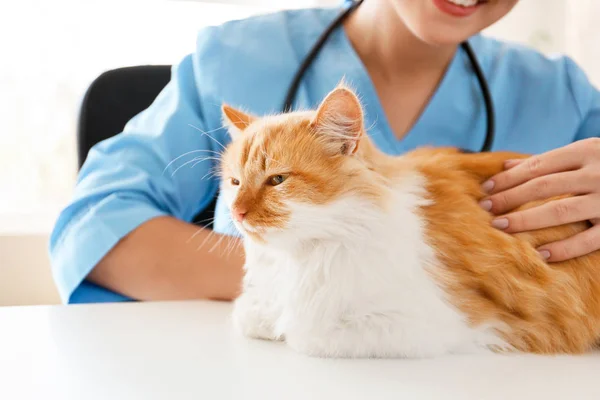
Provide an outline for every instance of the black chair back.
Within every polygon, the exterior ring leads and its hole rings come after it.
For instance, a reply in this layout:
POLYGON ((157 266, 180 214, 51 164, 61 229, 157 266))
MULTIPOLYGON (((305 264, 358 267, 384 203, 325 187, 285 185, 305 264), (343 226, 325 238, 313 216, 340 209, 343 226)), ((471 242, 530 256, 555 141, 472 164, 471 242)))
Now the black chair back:
MULTIPOLYGON (((80 110, 77 131, 77 141, 78 161, 79 169, 83 165, 90 149, 96 144, 121 132, 129 120, 145 109, 149 107, 158 95, 171 79, 171 66, 165 65, 148 65, 120 68, 108 71, 102 74, 94 80, 85 93, 80 110)), ((213 219, 216 199, 210 205, 194 218, 194 222, 205 227, 209 227, 209 222, 213 219)))

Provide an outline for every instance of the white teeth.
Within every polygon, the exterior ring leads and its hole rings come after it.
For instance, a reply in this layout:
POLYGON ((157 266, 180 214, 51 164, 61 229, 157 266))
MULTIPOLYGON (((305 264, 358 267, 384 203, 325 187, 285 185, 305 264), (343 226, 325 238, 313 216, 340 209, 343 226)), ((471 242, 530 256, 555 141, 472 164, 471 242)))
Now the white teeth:
POLYGON ((477 4, 478 2, 478 0, 446 0, 449 2, 460 6, 467 7, 473 6, 477 4))

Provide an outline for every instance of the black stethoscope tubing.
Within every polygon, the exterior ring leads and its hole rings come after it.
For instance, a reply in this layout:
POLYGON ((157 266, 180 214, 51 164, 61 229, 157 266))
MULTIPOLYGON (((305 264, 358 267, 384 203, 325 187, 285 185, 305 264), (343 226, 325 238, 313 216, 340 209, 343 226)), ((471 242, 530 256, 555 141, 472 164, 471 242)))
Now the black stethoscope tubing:
MULTIPOLYGON (((345 20, 362 4, 364 0, 354 0, 352 4, 339 15, 323 32, 303 60, 296 72, 288 89, 282 109, 284 113, 292 110, 292 105, 297 93, 300 83, 308 68, 310 67, 327 40, 336 29, 340 27, 345 20)), ((469 43, 466 41, 461 43, 461 47, 466 53, 472 66, 480 87, 483 97, 487 118, 485 139, 480 152, 487 152, 491 150, 493 143, 495 132, 495 115, 493 102, 487 81, 472 48, 469 43)))

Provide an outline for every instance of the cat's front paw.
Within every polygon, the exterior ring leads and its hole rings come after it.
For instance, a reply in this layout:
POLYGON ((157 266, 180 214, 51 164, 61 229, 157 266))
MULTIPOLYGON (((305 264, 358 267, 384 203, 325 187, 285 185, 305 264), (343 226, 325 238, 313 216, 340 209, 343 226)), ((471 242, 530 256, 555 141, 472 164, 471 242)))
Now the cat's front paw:
POLYGON ((256 339, 271 340, 283 340, 280 336, 276 335, 274 327, 275 323, 275 317, 270 315, 269 310, 265 310, 263 305, 248 295, 244 294, 234 301, 234 307, 232 316, 234 325, 238 331, 247 337, 256 339))

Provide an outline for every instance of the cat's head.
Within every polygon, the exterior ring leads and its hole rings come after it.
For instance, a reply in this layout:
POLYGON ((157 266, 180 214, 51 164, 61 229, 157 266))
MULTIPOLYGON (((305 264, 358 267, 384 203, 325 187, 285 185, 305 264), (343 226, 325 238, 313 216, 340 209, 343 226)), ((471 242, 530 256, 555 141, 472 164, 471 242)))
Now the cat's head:
POLYGON ((375 150, 365 133, 362 107, 356 94, 341 83, 336 89, 329 93, 316 110, 261 117, 257 117, 226 105, 222 107, 224 121, 233 139, 223 154, 221 165, 221 192, 230 210, 232 219, 238 229, 244 236, 264 242, 277 238, 313 239, 332 234, 331 225, 340 224, 352 214, 362 212, 355 208, 359 199, 373 194, 370 160, 375 150))

